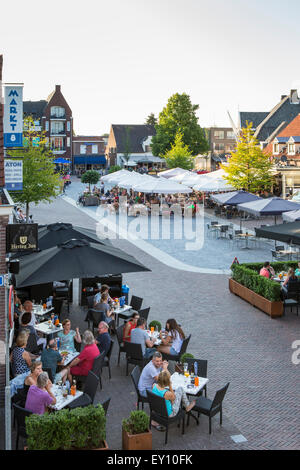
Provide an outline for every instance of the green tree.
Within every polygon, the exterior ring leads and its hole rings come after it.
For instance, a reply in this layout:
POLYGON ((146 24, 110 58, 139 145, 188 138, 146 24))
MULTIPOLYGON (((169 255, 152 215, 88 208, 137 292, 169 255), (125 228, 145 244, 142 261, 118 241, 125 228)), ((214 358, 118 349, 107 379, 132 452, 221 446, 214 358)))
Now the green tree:
POLYGON ((22 192, 12 192, 12 196, 15 201, 26 206, 26 217, 28 221, 30 203, 51 202, 51 199, 59 194, 60 190, 60 178, 59 174, 55 174, 54 156, 49 148, 48 142, 45 137, 45 133, 41 131, 36 131, 33 118, 30 116, 24 119, 24 147, 19 149, 15 149, 6 152, 9 157, 23 161, 23 188, 22 192))
POLYGON ((174 143, 171 148, 164 156, 168 167, 173 168, 179 167, 185 169, 192 169, 194 160, 191 153, 188 148, 183 142, 183 136, 180 129, 176 134, 174 143))
POLYGON ((95 170, 87 170, 81 177, 81 182, 84 183, 88 183, 89 185, 89 193, 90 191, 90 185, 93 184, 97 184, 100 178, 100 177, 99 173, 95 170))
POLYGON ((121 166, 117 165, 112 165, 114 166, 111 166, 108 173, 110 174, 111 173, 118 171, 122 169, 121 166))
POLYGON ((270 171, 272 167, 270 156, 262 151, 257 140, 254 136, 254 131, 252 128, 252 123, 246 122, 246 127, 241 129, 241 133, 235 150, 231 154, 228 165, 221 165, 225 172, 225 178, 235 189, 242 189, 250 192, 254 192, 266 190, 270 190, 272 183, 272 176, 270 171))
POLYGON ((157 119, 154 114, 155 113, 150 113, 147 118, 145 124, 148 125, 153 125, 153 126, 157 125, 157 119))
POLYGON ((170 97, 166 106, 159 115, 159 120, 156 126, 156 134, 152 139, 152 153, 157 156, 163 156, 171 147, 175 140, 176 133, 181 130, 184 144, 188 146, 189 151, 195 156, 200 153, 205 153, 210 149, 204 131, 198 123, 198 119, 196 115, 199 105, 192 105, 189 95, 176 93, 170 97))

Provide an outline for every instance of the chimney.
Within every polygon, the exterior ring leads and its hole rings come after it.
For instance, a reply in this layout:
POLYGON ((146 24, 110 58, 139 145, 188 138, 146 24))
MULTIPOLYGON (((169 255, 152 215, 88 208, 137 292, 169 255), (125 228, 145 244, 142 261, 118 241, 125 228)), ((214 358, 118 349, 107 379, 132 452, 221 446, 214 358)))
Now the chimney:
POLYGON ((55 91, 58 92, 62 91, 61 90, 61 85, 56 85, 55 87, 55 91))
POLYGON ((290 92, 290 103, 293 104, 299 104, 300 102, 300 98, 299 100, 297 89, 292 89, 290 92))

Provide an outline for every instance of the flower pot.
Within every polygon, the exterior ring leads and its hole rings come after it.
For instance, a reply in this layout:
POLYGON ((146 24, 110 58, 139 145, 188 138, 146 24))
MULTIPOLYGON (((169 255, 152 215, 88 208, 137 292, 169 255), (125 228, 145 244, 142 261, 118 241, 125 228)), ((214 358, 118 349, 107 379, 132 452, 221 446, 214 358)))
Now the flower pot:
POLYGON ((229 281, 229 291, 237 295, 249 303, 266 313, 272 318, 281 317, 283 314, 283 301, 275 301, 273 302, 263 297, 251 290, 234 280, 230 278, 229 281))
POLYGON ((134 434, 134 435, 127 433, 123 428, 122 430, 122 449, 125 450, 152 450, 152 433, 149 429, 147 432, 139 434, 134 434))

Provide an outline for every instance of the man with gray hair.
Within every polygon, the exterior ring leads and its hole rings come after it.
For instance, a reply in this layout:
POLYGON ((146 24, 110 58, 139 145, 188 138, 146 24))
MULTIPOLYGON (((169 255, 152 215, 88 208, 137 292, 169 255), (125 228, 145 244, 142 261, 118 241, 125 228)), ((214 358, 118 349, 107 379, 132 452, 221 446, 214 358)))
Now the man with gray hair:
POLYGON ((31 411, 36 414, 42 415, 47 411, 47 407, 56 403, 56 399, 54 395, 51 391, 52 384, 48 376, 47 372, 42 372, 37 379, 37 386, 31 385, 28 391, 25 407, 27 410, 31 411))
POLYGON ((108 329, 109 327, 107 323, 103 321, 101 321, 98 326, 98 333, 99 333, 96 339, 96 343, 100 352, 100 355, 104 350, 106 356, 110 348, 111 342, 111 338, 109 332, 108 334, 108 329))

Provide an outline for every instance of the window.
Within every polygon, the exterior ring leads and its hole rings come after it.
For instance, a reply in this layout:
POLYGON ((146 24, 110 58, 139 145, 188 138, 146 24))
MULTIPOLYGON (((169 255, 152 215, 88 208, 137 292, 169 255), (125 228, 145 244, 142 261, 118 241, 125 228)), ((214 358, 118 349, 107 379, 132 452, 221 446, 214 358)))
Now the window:
POLYGON ((52 150, 58 150, 56 151, 64 150, 64 139, 61 137, 51 137, 50 144, 52 150))
POLYGON ((222 143, 218 144, 214 144, 214 150, 219 151, 224 151, 225 146, 223 145, 225 144, 222 143))
POLYGON ((217 139, 224 139, 224 131, 214 131, 214 137, 217 139))
POLYGON ((70 137, 67 137, 67 147, 70 147, 70 137))
POLYGON ((86 145, 80 145, 80 154, 86 154, 86 145))
POLYGON ((97 154, 98 152, 98 145, 92 145, 92 154, 97 154))
POLYGON ((235 139, 235 135, 233 131, 227 131, 227 139, 235 139))
POLYGON ((279 153, 279 145, 280 144, 276 143, 274 144, 273 145, 273 152, 275 153, 279 153))
POLYGON ((293 143, 289 144, 288 145, 288 152, 289 154, 294 153, 295 153, 295 144, 293 143))
POLYGON ((53 121, 55 122, 51 122, 51 134, 60 134, 64 133, 64 123, 61 121, 53 121))
POLYGON ((46 121, 45 124, 45 129, 47 133, 49 130, 49 121, 46 121))
POLYGON ((51 118, 55 117, 57 118, 61 118, 65 117, 65 109, 63 107, 57 106, 52 106, 51 109, 51 118))
POLYGON ((67 124, 67 131, 70 132, 70 121, 68 121, 67 124))

